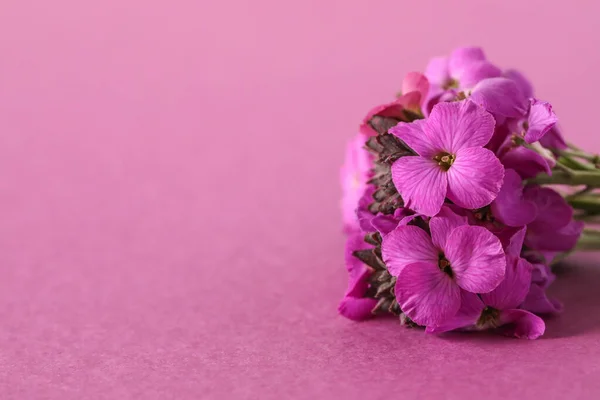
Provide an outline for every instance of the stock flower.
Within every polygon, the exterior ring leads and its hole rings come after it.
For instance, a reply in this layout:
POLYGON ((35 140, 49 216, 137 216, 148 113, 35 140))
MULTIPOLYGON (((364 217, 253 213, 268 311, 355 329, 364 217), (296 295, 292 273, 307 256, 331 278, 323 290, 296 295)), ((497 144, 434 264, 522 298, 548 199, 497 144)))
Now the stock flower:
POLYGON ((430 83, 444 89, 466 89, 471 88, 480 81, 486 78, 497 77, 501 75, 501 70, 486 60, 485 54, 481 48, 473 47, 463 47, 457 49, 448 57, 436 57, 432 59, 426 67, 425 74, 430 83))
POLYGON ((491 204, 491 210, 493 217, 505 225, 512 227, 521 227, 530 223, 536 218, 537 212, 537 207, 533 201, 525 199, 523 193, 523 182, 519 175, 512 169, 505 169, 504 182, 496 198, 491 204))
POLYGON ((469 100, 479 105, 495 116, 497 120, 501 121, 505 118, 518 118, 523 116, 527 111, 527 99, 512 80, 502 77, 485 79, 481 81, 474 87, 470 93, 469 100))
POLYGON ((427 326, 427 333, 439 333, 463 328, 476 329, 485 329, 503 327, 506 333, 520 338, 536 339, 545 332, 545 324, 541 318, 525 310, 519 308, 527 296, 530 286, 533 266, 527 261, 519 257, 525 233, 525 228, 516 232, 506 250, 506 267, 504 279, 495 289, 488 293, 477 294, 466 292, 462 292, 460 308, 454 317, 438 325, 427 326))
POLYGON ((398 191, 403 197, 406 207, 424 215, 433 216, 439 212, 446 197, 459 206, 470 209, 480 208, 490 204, 496 197, 502 184, 504 169, 493 152, 482 147, 490 140, 494 130, 494 119, 491 114, 469 101, 463 101, 436 104, 428 119, 405 123, 401 122, 389 130, 416 152, 417 156, 402 157, 392 165, 392 179, 398 191))
POLYGON ((377 135, 377 132, 370 126, 369 121, 375 116, 388 117, 396 119, 400 121, 405 120, 406 117, 405 110, 419 114, 421 113, 421 105, 426 97, 429 90, 429 83, 423 74, 416 72, 408 73, 403 82, 402 87, 403 93, 393 101, 375 107, 370 110, 364 118, 360 126, 360 132, 367 137, 377 135))
POLYGON ((503 278, 506 264, 505 256, 499 239, 483 227, 466 225, 466 218, 453 213, 448 207, 443 207, 438 216, 432 217, 429 224, 431 236, 424 230, 414 225, 401 225, 384 237, 382 247, 383 258, 390 274, 397 277, 395 289, 396 298, 403 312, 416 323, 427 326, 439 324, 456 314, 461 306, 461 290, 477 293, 490 292, 499 285, 503 278))
POLYGON ((354 232, 349 235, 346 243, 345 252, 345 261, 348 274, 348 288, 338 308, 340 314, 352 320, 361 320, 366 319, 372 316, 371 311, 377 303, 375 299, 364 297, 369 285, 368 280, 371 274, 371 270, 357 258, 352 255, 354 251, 373 248, 363 241, 363 234, 358 232, 354 232))
POLYGON ((345 229, 350 231, 358 229, 359 222, 356 215, 356 211, 360 200, 364 193, 367 187, 367 182, 371 176, 372 156, 363 148, 367 137, 362 134, 357 134, 347 145, 345 161, 340 171, 342 186, 342 200, 341 205, 345 229))
POLYGON ((531 249, 544 251, 569 251, 574 247, 583 229, 583 222, 573 220, 573 210, 561 195, 552 189, 535 185, 529 185, 524 192, 524 198, 536 204, 538 211, 537 218, 527 226, 527 234, 525 240, 525 244, 531 249))

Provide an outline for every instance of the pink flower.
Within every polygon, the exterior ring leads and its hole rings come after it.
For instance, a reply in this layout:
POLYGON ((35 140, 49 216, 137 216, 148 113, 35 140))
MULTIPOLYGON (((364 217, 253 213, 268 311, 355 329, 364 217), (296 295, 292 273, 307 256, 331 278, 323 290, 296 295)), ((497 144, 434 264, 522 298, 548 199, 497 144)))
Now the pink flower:
POLYGON ((346 231, 350 231, 358 229, 359 223, 356 213, 359 202, 367 187, 367 182, 371 176, 371 170, 373 162, 373 158, 364 147, 367 137, 362 134, 358 134, 347 145, 345 161, 340 171, 340 175, 342 186, 342 200, 341 205, 344 225, 346 231))
POLYGON ((533 267, 529 262, 519 257, 518 253, 522 247, 525 227, 515 234, 506 250, 506 267, 504 279, 495 289, 488 293, 484 293, 479 296, 473 293, 463 292, 461 296, 461 307, 454 317, 441 324, 433 326, 427 326, 427 332, 436 333, 465 328, 486 329, 490 328, 503 327, 506 333, 520 338, 536 339, 544 333, 545 325, 542 319, 531 313, 519 308, 526 297, 529 290, 533 267))
POLYGON ((580 236, 584 226, 583 221, 576 221, 572 220, 573 214, 573 210, 561 195, 552 189, 535 185, 529 185, 524 192, 524 198, 535 203, 538 210, 537 218, 528 225, 527 234, 525 240, 525 244, 532 249, 542 251, 554 251, 558 252, 569 251, 575 246, 580 236))
POLYGON ((430 237, 424 229, 411 225, 400 226, 383 238, 382 254, 390 274, 397 277, 395 289, 396 298, 403 312, 420 325, 437 325, 450 318, 459 310, 461 302, 461 290, 478 293, 490 292, 499 285, 503 278, 506 263, 500 240, 485 228, 466 225, 466 218, 457 215, 445 206, 438 216, 431 218, 429 225, 431 232, 430 237))
POLYGON ((530 223, 536 218, 537 212, 537 208, 534 202, 524 198, 523 191, 523 182, 519 175, 512 169, 506 169, 504 179, 503 185, 498 195, 491 205, 492 216, 506 226, 515 227, 521 227, 530 223))
POLYGON ((496 197, 502 184, 504 169, 499 160, 491 151, 482 147, 490 140, 494 130, 494 117, 483 109, 468 101, 436 104, 429 118, 411 123, 401 123, 390 129, 390 133, 395 134, 419 155, 402 157, 392 165, 392 179, 398 191, 402 196, 407 207, 427 216, 433 216, 438 213, 446 197, 459 206, 470 209, 480 208, 490 204, 496 197))
POLYGON ((527 99, 515 83, 511 79, 500 77, 484 79, 476 85, 470 93, 470 100, 484 108, 491 113, 498 119, 507 118, 519 118, 526 114, 528 105, 527 99))
POLYGON ((393 101, 385 104, 379 105, 371 109, 364 118, 360 126, 360 131, 363 135, 370 136, 377 135, 377 132, 370 126, 369 121, 375 116, 389 117, 394 118, 400 121, 406 120, 404 110, 408 110, 414 113, 421 114, 421 105, 427 95, 429 88, 429 83, 423 74, 416 72, 410 72, 405 78, 402 85, 402 95, 397 98, 393 101))
POLYGON ((486 60, 485 54, 481 48, 473 47, 461 47, 453 51, 450 57, 437 57, 432 59, 427 66, 425 71, 425 75, 432 84, 445 89, 456 88, 460 90, 474 87, 478 82, 486 78, 496 77, 501 75, 501 70, 486 60))
POLYGON ((349 278, 347 291, 338 308, 340 314, 352 320, 362 320, 372 317, 371 311, 377 303, 376 299, 364 297, 369 286, 369 278, 372 270, 353 255, 354 251, 372 248, 373 247, 364 242, 362 233, 356 232, 350 234, 347 240, 345 251, 345 260, 349 278))

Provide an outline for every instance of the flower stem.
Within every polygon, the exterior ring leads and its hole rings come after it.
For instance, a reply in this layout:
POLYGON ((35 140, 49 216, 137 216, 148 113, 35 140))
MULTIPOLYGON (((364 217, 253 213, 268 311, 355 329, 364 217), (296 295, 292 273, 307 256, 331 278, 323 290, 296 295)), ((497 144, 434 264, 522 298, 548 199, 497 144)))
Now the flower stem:
POLYGON ((547 184, 583 185, 596 186, 600 186, 600 169, 596 169, 592 171, 587 170, 583 171, 568 169, 569 170, 562 169, 558 170, 554 170, 551 177, 545 174, 541 174, 529 180, 530 183, 547 184))
POLYGON ((583 251, 591 251, 600 250, 600 230, 586 228, 583 232, 578 241, 576 246, 576 250, 583 251))

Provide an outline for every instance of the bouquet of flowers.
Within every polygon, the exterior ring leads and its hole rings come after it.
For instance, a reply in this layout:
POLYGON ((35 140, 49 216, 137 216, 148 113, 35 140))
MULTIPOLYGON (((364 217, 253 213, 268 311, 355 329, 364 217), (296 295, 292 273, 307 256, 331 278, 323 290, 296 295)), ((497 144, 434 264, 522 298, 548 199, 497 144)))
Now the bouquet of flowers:
POLYGON ((431 59, 424 74, 413 72, 405 76, 401 91, 392 102, 375 107, 366 115, 355 138, 350 141, 341 175, 343 189, 342 210, 347 239, 345 261, 349 277, 348 289, 339 307, 339 312, 350 319, 359 320, 382 314, 396 314, 404 325, 424 327, 429 334, 457 330, 477 330, 496 329, 516 337, 536 339, 546 331, 543 316, 561 312, 561 303, 547 296, 546 290, 555 278, 550 266, 575 249, 600 249, 600 233, 586 226, 600 213, 600 194, 594 191, 600 184, 600 158, 565 142, 550 104, 536 98, 531 83, 517 70, 504 71, 488 61, 480 48, 457 48, 450 56, 431 59))

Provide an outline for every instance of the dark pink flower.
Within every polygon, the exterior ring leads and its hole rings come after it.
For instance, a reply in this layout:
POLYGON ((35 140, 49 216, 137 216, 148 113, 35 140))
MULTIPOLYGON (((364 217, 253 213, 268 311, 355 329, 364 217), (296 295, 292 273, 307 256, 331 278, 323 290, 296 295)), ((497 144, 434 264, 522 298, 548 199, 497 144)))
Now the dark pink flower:
POLYGON ((364 297, 369 285, 368 281, 372 270, 353 255, 354 251, 372 248, 369 244, 365 243, 363 239, 364 234, 358 232, 354 232, 349 235, 346 243, 345 254, 345 261, 349 279, 347 291, 338 308, 340 314, 352 320, 361 320, 366 319, 372 316, 371 311, 378 302, 374 299, 364 297))
POLYGON ((498 195, 491 205, 492 216, 506 226, 515 227, 522 227, 532 222, 537 217, 537 207, 533 201, 525 199, 523 193, 523 182, 519 175, 512 169, 506 169, 504 179, 503 185, 498 195))
POLYGON ((518 253, 522 246, 525 227, 515 234, 506 250, 506 269, 504 278, 500 284, 491 292, 478 295, 464 291, 461 296, 461 306, 455 316, 441 324, 427 326, 427 332, 432 333, 446 332, 457 329, 483 329, 503 327, 506 333, 521 338, 536 339, 545 332, 545 324, 541 318, 525 310, 519 308, 524 301, 529 291, 533 266, 527 261, 519 257, 518 253))
POLYGON ((503 279, 506 262, 504 253, 499 239, 483 227, 466 225, 466 218, 453 213, 448 207, 443 207, 438 216, 432 217, 429 224, 431 236, 424 230, 414 225, 401 225, 384 237, 382 247, 382 254, 390 274, 397 277, 395 290, 396 298, 403 312, 418 324, 427 326, 439 324, 455 315, 461 304, 461 290, 477 293, 491 292, 503 279))
POLYGON ((524 198, 535 203, 538 210, 537 216, 535 220, 528 224, 527 234, 525 240, 525 244, 532 249, 542 251, 569 251, 575 246, 580 236, 584 226, 584 222, 572 220, 573 214, 573 210, 561 195, 552 189, 535 185, 529 185, 524 192, 524 198))
POLYGON ((471 92, 469 99, 484 108, 491 113, 497 118, 520 118, 526 114, 528 107, 528 101, 514 82, 507 78, 497 77, 483 80, 476 85, 471 92))
POLYGON ((504 169, 499 161, 491 151, 482 147, 490 140, 494 130, 494 119, 491 114, 467 100, 458 102, 436 104, 429 118, 411 123, 401 123, 390 129, 390 133, 395 134, 419 155, 402 157, 392 165, 392 178, 407 207, 419 213, 432 217, 438 213, 446 197, 461 207, 471 209, 480 208, 490 204, 496 197, 502 184, 504 169))
POLYGON ((360 200, 367 188, 367 182, 371 176, 371 169, 373 165, 373 157, 364 147, 367 137, 362 134, 358 134, 347 145, 345 160, 340 172, 340 176, 342 187, 342 198, 341 205, 344 225, 346 231, 350 231, 358 229, 359 223, 356 212, 360 200))

